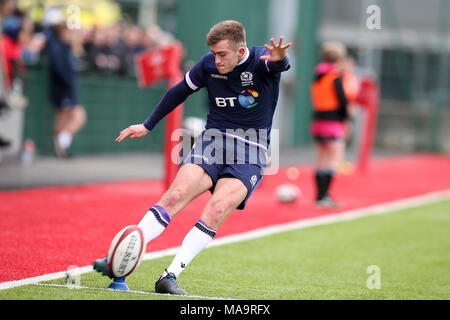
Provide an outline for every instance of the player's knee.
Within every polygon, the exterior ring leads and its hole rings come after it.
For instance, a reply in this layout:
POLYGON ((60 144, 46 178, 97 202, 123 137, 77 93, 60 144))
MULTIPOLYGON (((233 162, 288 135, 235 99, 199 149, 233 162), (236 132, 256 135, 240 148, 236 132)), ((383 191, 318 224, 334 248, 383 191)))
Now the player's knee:
POLYGON ((170 190, 166 193, 161 201, 162 204, 164 208, 169 209, 167 208, 172 208, 176 206, 182 201, 183 197, 183 191, 180 189, 175 188, 177 189, 170 190))
POLYGON ((80 106, 79 106, 69 109, 68 113, 68 117, 70 118, 71 123, 75 124, 79 126, 84 124, 85 123, 87 118, 87 114, 84 108, 80 106))
POLYGON ((76 117, 79 123, 85 123, 87 118, 87 114, 85 109, 82 107, 77 107, 75 113, 76 111, 76 117))
POLYGON ((207 218, 205 219, 208 220, 208 225, 213 228, 217 229, 224 220, 226 216, 228 209, 227 203, 224 201, 219 200, 212 203, 212 204, 210 208, 206 214, 207 218))

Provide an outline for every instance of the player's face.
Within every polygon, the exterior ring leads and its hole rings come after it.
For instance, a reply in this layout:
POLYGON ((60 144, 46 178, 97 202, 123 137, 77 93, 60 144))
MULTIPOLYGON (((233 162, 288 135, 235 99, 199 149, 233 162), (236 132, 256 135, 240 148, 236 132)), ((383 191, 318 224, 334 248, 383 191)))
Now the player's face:
POLYGON ((215 59, 215 63, 217 67, 220 74, 225 74, 231 72, 239 62, 244 57, 245 53, 245 47, 239 47, 234 44, 228 40, 222 40, 212 45, 211 46, 211 51, 214 55, 215 59))

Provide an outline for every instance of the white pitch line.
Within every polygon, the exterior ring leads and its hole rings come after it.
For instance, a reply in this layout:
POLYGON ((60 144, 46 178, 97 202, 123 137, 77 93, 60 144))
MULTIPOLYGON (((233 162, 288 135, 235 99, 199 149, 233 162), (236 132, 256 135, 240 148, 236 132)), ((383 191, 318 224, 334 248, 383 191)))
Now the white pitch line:
POLYGON ((398 200, 382 204, 335 213, 311 218, 303 219, 295 221, 252 230, 247 232, 221 237, 212 241, 208 247, 229 244, 257 238, 288 231, 295 230, 322 225, 357 219, 369 216, 385 214, 390 212, 419 206, 445 199, 450 197, 450 190, 431 192, 426 194, 398 200))
MULTIPOLYGON (((213 240, 208 247, 219 246, 232 243, 254 239, 278 233, 310 227, 334 223, 356 219, 374 215, 379 215, 399 210, 423 205, 448 198, 450 198, 450 189, 448 190, 438 191, 376 205, 312 218, 299 220, 287 223, 261 228, 238 234, 226 236, 213 240)), ((67 271, 58 272, 19 280, 0 283, 0 290, 9 289, 15 287, 33 284, 37 284, 41 282, 54 280, 66 277, 67 271)), ((150 260, 172 255, 175 255, 178 251, 179 247, 175 247, 159 251, 147 253, 144 256, 143 260, 150 260)), ((72 274, 77 275, 93 271, 92 266, 86 266, 70 270, 72 274)))
MULTIPOLYGON (((129 293, 148 295, 152 295, 165 297, 167 296, 174 297, 173 295, 167 294, 162 294, 153 292, 141 291, 132 290, 124 291, 120 291, 112 289, 106 288, 91 287, 83 286, 71 286, 59 284, 36 283, 32 285, 40 286, 55 287, 64 288, 74 290, 80 289, 95 290, 115 292, 122 293, 131 294, 129 293)), ((200 299, 221 300, 235 300, 235 299, 219 297, 215 297, 195 295, 189 295, 187 296, 178 296, 181 298, 193 298, 200 299)))
MULTIPOLYGON (((65 278, 67 274, 67 271, 59 271, 61 272, 52 273, 34 277, 26 278, 21 280, 11 281, 0 283, 0 290, 8 289, 20 286, 35 284, 45 281, 49 281, 58 279, 65 278)), ((75 269, 71 270, 71 272, 76 272, 76 274, 81 274, 89 272, 93 270, 92 266, 86 266, 75 269)))

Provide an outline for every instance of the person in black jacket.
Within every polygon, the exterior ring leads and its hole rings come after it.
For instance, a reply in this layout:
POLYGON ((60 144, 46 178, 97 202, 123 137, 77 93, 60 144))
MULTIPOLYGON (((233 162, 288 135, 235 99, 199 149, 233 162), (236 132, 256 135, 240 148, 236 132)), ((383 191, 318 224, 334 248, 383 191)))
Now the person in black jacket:
POLYGON ((75 135, 84 127, 87 117, 84 107, 79 104, 78 97, 78 78, 76 68, 76 59, 72 52, 71 45, 71 30, 69 30, 64 22, 48 27, 45 32, 50 71, 49 78, 50 100, 56 110, 54 124, 54 128, 55 134, 53 139, 55 152, 58 158, 64 158, 68 156, 68 151, 75 135))

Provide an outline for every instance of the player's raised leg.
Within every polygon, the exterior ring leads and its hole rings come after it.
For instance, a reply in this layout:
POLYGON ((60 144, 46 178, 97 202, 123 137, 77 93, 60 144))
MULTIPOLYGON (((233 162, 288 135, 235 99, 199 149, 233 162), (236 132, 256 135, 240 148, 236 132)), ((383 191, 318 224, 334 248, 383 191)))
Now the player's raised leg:
POLYGON ((171 264, 155 284, 155 291, 159 293, 166 293, 180 295, 186 295, 186 292, 178 286, 176 279, 198 253, 207 246, 214 237, 219 227, 234 209, 235 209, 243 202, 247 195, 248 191, 247 187, 239 180, 235 178, 220 178, 216 185, 213 194, 207 203, 201 215, 201 217, 192 229, 188 233, 183 240, 182 245, 179 251, 171 264))
POLYGON ((202 167, 194 164, 185 164, 179 170, 172 184, 162 197, 145 215, 138 225, 143 231, 145 242, 147 243, 162 233, 175 215, 179 213, 188 203, 212 187, 212 181, 210 177, 202 167))

